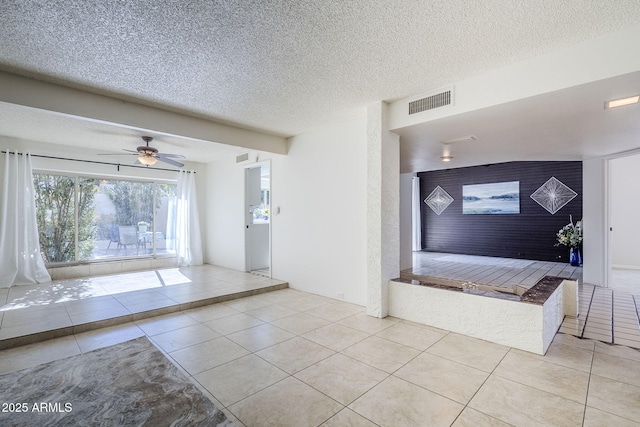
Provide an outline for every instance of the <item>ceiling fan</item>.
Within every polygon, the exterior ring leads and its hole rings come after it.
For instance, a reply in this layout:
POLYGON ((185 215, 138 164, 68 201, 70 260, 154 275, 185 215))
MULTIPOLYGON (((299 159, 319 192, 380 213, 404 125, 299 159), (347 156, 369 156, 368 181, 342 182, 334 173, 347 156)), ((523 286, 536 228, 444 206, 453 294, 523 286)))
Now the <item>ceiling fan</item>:
MULTIPOLYGON (((138 146, 136 151, 125 149, 122 150, 137 156, 139 156, 134 164, 142 164, 148 167, 155 164, 159 161, 173 165, 177 167, 183 167, 184 164, 172 159, 185 159, 184 155, 161 153, 155 148, 148 145, 154 139, 149 136, 141 136, 142 139, 147 145, 138 146)), ((115 155, 113 154, 100 154, 103 155, 115 155)))

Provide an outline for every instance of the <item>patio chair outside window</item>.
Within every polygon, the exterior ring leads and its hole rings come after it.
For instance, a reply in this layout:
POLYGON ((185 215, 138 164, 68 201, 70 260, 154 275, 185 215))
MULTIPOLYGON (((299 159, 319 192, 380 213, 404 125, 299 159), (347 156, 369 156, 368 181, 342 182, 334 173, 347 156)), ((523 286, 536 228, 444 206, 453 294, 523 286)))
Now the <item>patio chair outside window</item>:
POLYGON ((112 224, 109 228, 109 236, 110 240, 107 247, 106 252, 105 250, 105 255, 108 253, 111 243, 117 243, 116 253, 117 253, 117 249, 119 249, 119 234, 118 227, 116 224, 112 224))
POLYGON ((119 236, 119 240, 118 249, 123 246, 125 250, 125 255, 127 255, 127 246, 133 246, 138 247, 138 237, 137 230, 136 226, 118 226, 119 236))

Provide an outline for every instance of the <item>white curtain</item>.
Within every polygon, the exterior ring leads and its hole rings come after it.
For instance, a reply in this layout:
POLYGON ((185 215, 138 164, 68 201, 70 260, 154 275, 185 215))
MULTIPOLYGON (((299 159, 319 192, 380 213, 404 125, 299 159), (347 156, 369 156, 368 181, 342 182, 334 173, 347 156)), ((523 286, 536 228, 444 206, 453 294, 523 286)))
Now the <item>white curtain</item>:
POLYGON ((176 253, 178 260, 179 266, 197 265, 201 265, 203 262, 202 246, 199 222, 194 172, 180 172, 177 185, 176 218, 176 232, 175 236, 176 244, 176 253))
POLYGON ((421 243, 421 223, 420 210, 421 206, 420 195, 420 181, 419 177, 413 177, 412 180, 412 251, 418 251, 422 250, 421 243))
POLYGON ((51 280, 40 251, 36 217, 36 211, 31 162, 31 157, 29 153, 20 154, 15 151, 12 155, 8 150, 4 155, 4 172, 1 184, 0 219, 0 288, 6 288, 18 284, 30 284, 46 282, 51 280))

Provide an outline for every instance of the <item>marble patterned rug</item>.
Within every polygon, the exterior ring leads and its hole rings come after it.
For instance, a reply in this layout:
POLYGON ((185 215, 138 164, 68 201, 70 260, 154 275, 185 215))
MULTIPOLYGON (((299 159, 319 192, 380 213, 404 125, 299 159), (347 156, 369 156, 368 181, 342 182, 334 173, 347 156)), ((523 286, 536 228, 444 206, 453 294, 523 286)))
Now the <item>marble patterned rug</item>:
POLYGON ((142 337, 131 341, 0 376, 0 425, 5 426, 168 426, 233 426, 232 422, 181 372, 146 338, 142 337))

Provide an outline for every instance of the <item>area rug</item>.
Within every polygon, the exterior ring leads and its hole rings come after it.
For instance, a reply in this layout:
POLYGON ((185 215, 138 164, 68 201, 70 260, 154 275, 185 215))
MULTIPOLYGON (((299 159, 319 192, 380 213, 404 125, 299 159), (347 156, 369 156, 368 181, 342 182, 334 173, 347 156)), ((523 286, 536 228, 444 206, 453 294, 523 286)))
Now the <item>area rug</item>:
POLYGON ((534 263, 536 261, 526 260, 512 259, 465 255, 457 255, 447 255, 433 259, 436 261, 452 262, 492 266, 510 268, 525 268, 534 263))
POLYGON ((233 426, 232 422, 181 372, 146 338, 142 338, 0 376, 0 426, 159 426, 233 426))

